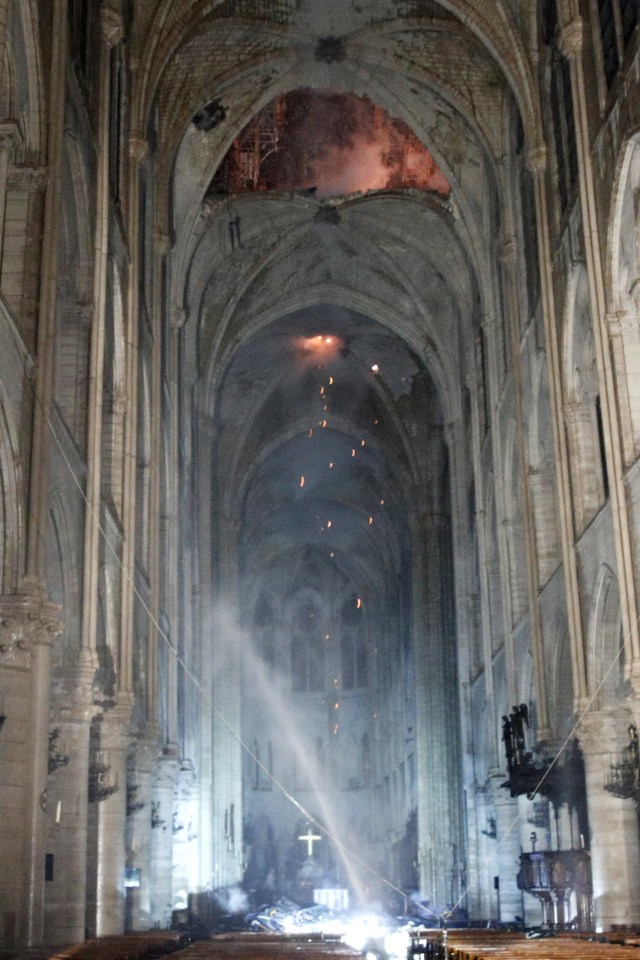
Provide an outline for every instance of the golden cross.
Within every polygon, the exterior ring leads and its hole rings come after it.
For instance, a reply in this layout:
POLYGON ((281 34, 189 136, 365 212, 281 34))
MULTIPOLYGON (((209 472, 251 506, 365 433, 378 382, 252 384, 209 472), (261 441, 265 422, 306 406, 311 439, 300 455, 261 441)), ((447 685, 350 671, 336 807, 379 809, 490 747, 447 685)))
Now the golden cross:
POLYGON ((321 836, 313 834, 310 824, 306 834, 298 837, 299 841, 306 841, 307 845, 307 854, 310 858, 313 854, 313 843, 319 841, 323 838, 321 836))

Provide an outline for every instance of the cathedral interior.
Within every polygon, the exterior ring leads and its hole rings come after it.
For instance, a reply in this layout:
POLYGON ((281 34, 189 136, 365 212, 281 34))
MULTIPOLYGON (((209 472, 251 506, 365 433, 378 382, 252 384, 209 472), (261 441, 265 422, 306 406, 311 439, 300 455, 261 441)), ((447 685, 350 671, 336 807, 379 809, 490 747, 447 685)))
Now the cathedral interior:
POLYGON ((0 949, 81 943, 87 936, 169 927, 172 917, 209 897, 387 906, 399 897, 479 922, 570 925, 599 930, 640 923, 640 630, 640 3, 627 0, 0 0, 0 949))

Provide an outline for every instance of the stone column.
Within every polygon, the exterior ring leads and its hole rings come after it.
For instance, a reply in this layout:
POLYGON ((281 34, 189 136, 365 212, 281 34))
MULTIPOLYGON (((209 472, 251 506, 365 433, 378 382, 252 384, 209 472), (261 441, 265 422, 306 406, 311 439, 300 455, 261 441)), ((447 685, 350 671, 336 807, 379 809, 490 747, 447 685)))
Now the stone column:
POLYGON ((0 828, 0 851, 3 863, 12 865, 11 872, 0 878, 0 918, 8 941, 29 946, 41 943, 43 930, 45 829, 46 825, 50 648, 54 639, 62 630, 58 607, 29 597, 0 597, 0 678, 6 719, 2 732, 2 757, 7 769, 6 793, 3 798, 0 828))
POLYGON ((109 186, 109 162, 110 68, 112 47, 121 38, 123 28, 121 18, 104 6, 100 10, 101 44, 100 55, 98 132, 96 175, 96 214, 93 282, 93 311, 89 365, 89 387, 87 393, 87 450, 86 509, 84 544, 84 563, 82 640, 89 649, 95 648, 98 615, 100 524, 103 426, 103 388, 110 201, 109 186))
POLYGON ((127 762, 129 736, 130 707, 124 701, 104 715, 100 727, 100 750, 96 760, 108 769, 105 785, 108 789, 117 786, 116 790, 105 796, 98 793, 94 800, 98 804, 97 821, 96 936, 102 936, 123 933, 125 917, 125 890, 124 886, 126 862, 125 849, 127 762))
POLYGON ((82 658, 80 662, 53 691, 54 702, 51 719, 51 728, 56 734, 55 744, 56 752, 65 764, 59 769, 50 769, 48 793, 48 826, 47 853, 53 855, 53 879, 47 883, 45 911, 45 942, 51 946, 78 943, 84 941, 86 922, 86 903, 88 787, 90 722, 96 710, 92 703, 92 683, 96 667, 90 658, 82 658))
POLYGON ((173 849, 173 820, 174 798, 179 765, 176 753, 164 753, 157 766, 153 785, 150 816, 151 822, 151 841, 150 864, 151 885, 150 900, 150 915, 152 924, 164 928, 169 928, 173 906, 172 891, 173 849))
MULTIPOLYGON (((463 850, 461 836, 462 814, 459 756, 458 704, 454 640, 447 608, 453 601, 451 584, 446 581, 443 559, 451 554, 449 519, 441 515, 423 514, 414 523, 414 547, 417 560, 414 564, 413 607, 413 633, 415 672, 416 721, 416 764, 418 803, 418 845, 421 856, 421 892, 441 908, 457 898, 457 881, 452 877, 454 848, 458 862, 463 850)), ((438 462, 437 454, 432 446, 433 461, 438 462)))
POLYGON ((177 773, 175 795, 171 826, 173 846, 172 899, 174 907, 186 907, 189 892, 194 890, 192 859, 193 817, 194 798, 196 782, 192 766, 188 761, 182 761, 177 773))
POLYGON ((583 56, 584 38, 584 23, 579 15, 563 26, 560 36, 560 47, 570 61, 572 95, 575 119, 583 232, 598 377, 605 451, 609 479, 611 512, 615 545, 623 634, 629 645, 632 657, 631 676, 640 686, 640 639, 638 603, 634 578, 634 560, 627 497, 616 384, 607 327, 607 293, 605 279, 606 272, 601 253, 606 246, 600 242, 601 232, 606 236, 607 224, 599 224, 589 122, 589 101, 591 93, 587 86, 583 56))
MULTIPOLYGON (((531 637, 531 646, 535 667, 535 683, 538 723, 537 736, 541 741, 550 738, 544 664, 544 641, 538 596, 540 592, 539 568, 532 494, 528 482, 529 469, 523 408, 524 398, 521 346, 521 322, 519 312, 518 276, 516 250, 516 243, 513 235, 506 235, 503 242, 502 260, 507 296, 507 312, 510 328, 511 362, 516 420, 515 441, 520 474, 521 507, 527 571, 527 600, 531 637)), ((514 229, 513 209, 507 203, 504 218, 510 229, 514 229)))
POLYGON ((157 738, 149 737, 143 741, 136 743, 132 751, 127 788, 127 867, 140 869, 140 886, 127 890, 127 929, 138 930, 147 930, 152 926, 151 917, 151 890, 152 886, 151 865, 151 818, 152 784, 158 758, 159 751, 157 738))
POLYGON ((497 771, 492 778, 492 789, 496 814, 496 824, 497 844, 496 849, 497 875, 499 879, 499 914, 498 918, 500 922, 509 922, 522 915, 523 906, 522 893, 517 886, 517 875, 520 863, 520 833, 518 800, 511 797, 508 790, 500 786, 504 779, 504 775, 497 771))
POLYGON ((550 245, 549 201, 547 191, 547 151, 543 144, 529 150, 527 161, 534 179, 541 288, 541 298, 544 326, 556 474, 559 532, 564 572, 567 618, 571 652, 574 704, 578 711, 587 703, 587 676, 575 539, 570 476, 570 466, 564 422, 563 393, 560 354, 560 343, 554 294, 552 260, 550 245))
MULTIPOLYGON (((6 200, 9 162, 14 149, 20 138, 19 129, 15 121, 4 121, 0 126, 0 276, 2 272, 2 265, 5 225, 6 200)), ((0 19, 0 33, 2 32, 2 24, 0 19)), ((0 18, 2 15, 0 2, 0 18)))
POLYGON ((628 729, 631 715, 622 709, 590 712, 582 721, 580 735, 584 758, 589 821, 591 836, 591 854, 594 914, 597 929, 611 929, 613 924, 633 925, 640 923, 640 845, 637 804, 631 799, 620 799, 603 789, 611 775, 610 764, 628 743, 628 729))

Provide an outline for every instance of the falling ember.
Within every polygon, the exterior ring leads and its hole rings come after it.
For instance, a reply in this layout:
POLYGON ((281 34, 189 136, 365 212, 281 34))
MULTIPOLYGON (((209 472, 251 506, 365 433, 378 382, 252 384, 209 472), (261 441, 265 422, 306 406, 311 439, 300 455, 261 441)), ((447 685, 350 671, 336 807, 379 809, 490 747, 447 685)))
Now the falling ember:
POLYGON ((364 447, 366 445, 366 441, 365 440, 361 440, 361 447, 364 447))
POLYGON ((356 608, 359 609, 362 607, 362 602, 361 598, 357 598, 356 603, 356 608))
POLYGON ((379 367, 378 364, 373 364, 371 368, 372 372, 376 373, 376 375, 379 371, 379 367))
POLYGON ((330 634, 325 634, 325 639, 326 641, 330 640, 330 634))
POLYGON ((328 409, 328 407, 325 403, 323 406, 323 410, 325 413, 328 409))
POLYGON ((327 424, 327 420, 325 419, 323 420, 322 421, 322 428, 326 428, 327 424))
POLYGON ((355 457, 356 455, 356 450, 354 449, 352 449, 352 457, 355 457))
POLYGON ((330 553, 330 558, 334 558, 335 557, 335 553, 336 552, 332 551, 330 553))
POLYGON ((338 684, 339 682, 337 677, 334 677, 333 679, 333 683, 334 689, 336 689, 338 688, 338 684))
POLYGON ((339 702, 336 701, 334 704, 334 710, 339 710, 340 706, 339 702))
POLYGON ((330 520, 328 521, 327 522, 327 528, 331 528, 332 526, 332 521, 330 520))
POLYGON ((334 380, 333 376, 330 376, 329 379, 329 385, 333 385, 334 384, 334 380))
POLYGON ((320 389, 320 393, 322 397, 323 396, 325 395, 325 388, 323 385, 320 389))
POLYGON ((333 725, 332 732, 334 736, 338 734, 339 730, 339 725, 340 724, 336 723, 333 725))
POLYGON ((369 525, 372 525, 373 523, 373 517, 371 516, 369 516, 369 525))
POLYGON ((382 507, 385 503, 385 500, 383 499, 382 498, 379 502, 379 503, 382 507))
POLYGON ((378 419, 374 419, 373 422, 374 425, 378 425, 379 424, 379 420, 378 419))
POLYGON ((312 438, 313 434, 313 429, 309 429, 308 433, 308 437, 311 438, 312 438))
POLYGON ((306 477, 302 476, 300 478, 300 485, 299 483, 300 488, 303 488, 305 485, 305 478, 306 477))
POLYGON ((329 469, 333 469, 334 467, 334 462, 330 462, 329 465, 329 469))

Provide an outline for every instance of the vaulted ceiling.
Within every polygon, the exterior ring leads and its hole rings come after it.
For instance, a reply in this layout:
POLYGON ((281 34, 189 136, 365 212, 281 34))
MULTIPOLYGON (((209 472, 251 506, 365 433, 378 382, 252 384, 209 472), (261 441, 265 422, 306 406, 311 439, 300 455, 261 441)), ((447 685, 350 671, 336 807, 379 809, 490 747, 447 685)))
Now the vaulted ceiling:
MULTIPOLYGON (((212 491, 236 526, 242 565, 256 582, 276 560, 306 552, 337 564, 359 589, 374 591, 398 568, 406 534, 432 480, 425 457, 432 436, 463 417, 466 358, 482 316, 493 308, 500 173, 518 109, 528 143, 535 143, 537 113, 523 40, 532 25, 522 22, 524 4, 492 3, 489 18, 486 3, 368 0, 306 0, 146 3, 138 16, 140 63, 133 101, 141 129, 153 128, 156 154, 156 221, 172 238, 171 278, 172 314, 184 323, 185 371, 214 441, 215 463, 210 464, 212 491), (227 171, 242 160, 240 143, 257 116, 275 115, 288 94, 292 103, 309 96, 375 105, 376 115, 407 130, 424 145, 437 164, 440 189, 420 189, 398 177, 387 189, 333 190, 322 177, 340 129, 339 114, 311 127, 305 158, 313 161, 299 181, 273 183, 258 176, 243 190, 227 171), (312 338, 334 338, 330 350, 313 353, 312 338)), ((274 121, 271 132, 280 160, 301 147, 285 124, 274 121)), ((345 108, 345 144, 372 143, 371 130, 359 130, 345 108)))

